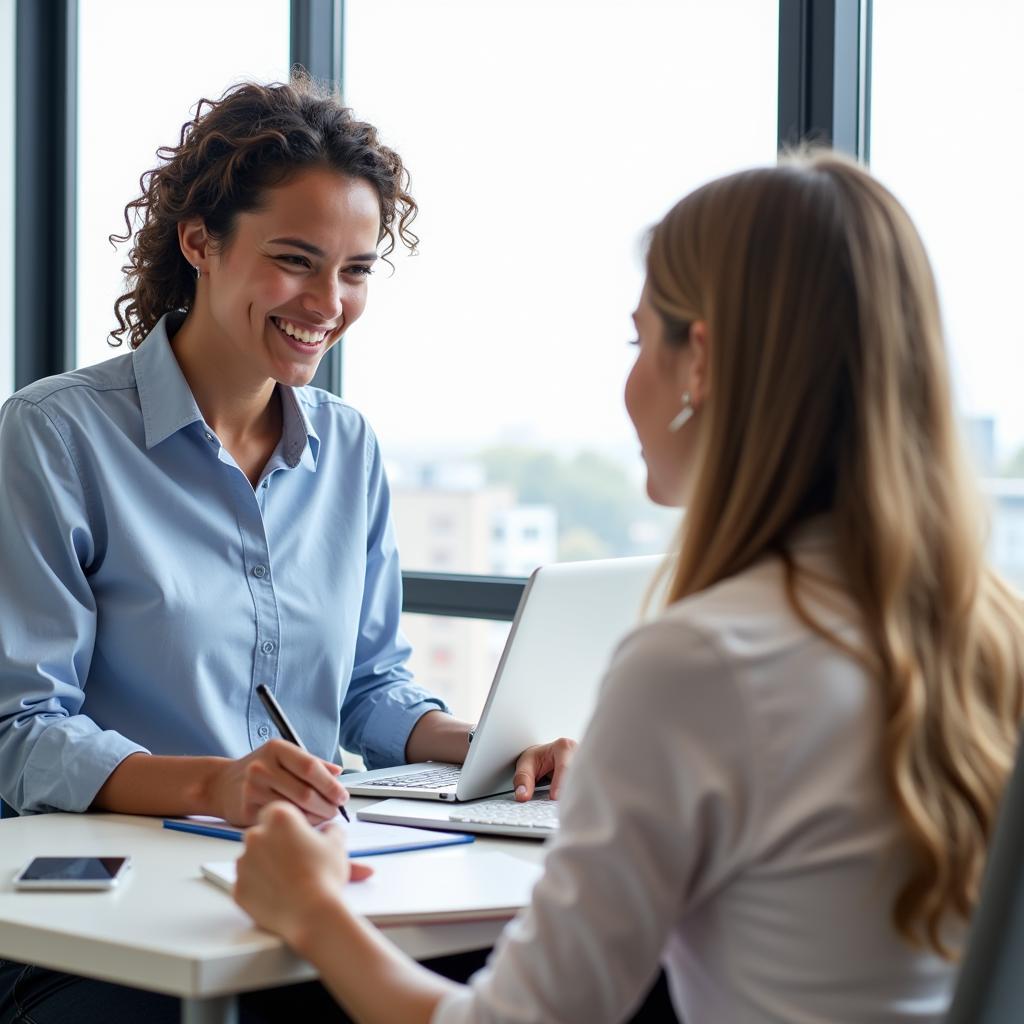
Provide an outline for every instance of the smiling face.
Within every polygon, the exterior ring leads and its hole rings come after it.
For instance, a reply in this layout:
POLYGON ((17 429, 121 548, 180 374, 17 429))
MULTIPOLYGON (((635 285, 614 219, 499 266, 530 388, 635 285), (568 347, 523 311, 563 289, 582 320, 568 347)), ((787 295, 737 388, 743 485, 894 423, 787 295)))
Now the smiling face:
POLYGON ((238 215, 230 238, 223 247, 211 245, 200 222, 181 226, 180 233, 185 256, 201 270, 196 307, 206 345, 216 346, 218 361, 245 367, 245 376, 255 382, 270 380, 297 387, 310 382, 323 355, 360 316, 366 304, 368 278, 375 260, 380 228, 380 203, 374 187, 365 180, 347 177, 328 169, 316 168, 302 171, 286 183, 266 191, 261 209, 238 215))

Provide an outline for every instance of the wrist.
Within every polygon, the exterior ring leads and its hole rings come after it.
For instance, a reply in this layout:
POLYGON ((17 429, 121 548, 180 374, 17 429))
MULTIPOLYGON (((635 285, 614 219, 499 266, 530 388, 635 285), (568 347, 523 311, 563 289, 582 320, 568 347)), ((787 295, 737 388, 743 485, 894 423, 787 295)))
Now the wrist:
POLYGON ((345 904, 340 892, 334 890, 318 892, 316 899, 310 903, 305 901, 296 909, 293 922, 282 931, 282 936, 288 945, 302 958, 318 966, 318 958, 334 956, 338 946, 338 939, 355 923, 355 917, 345 904))
POLYGON ((461 763, 465 760, 469 747, 468 733, 472 726, 468 723, 456 719, 446 712, 438 710, 428 711, 417 721, 408 738, 405 749, 406 763, 429 761, 461 763))
POLYGON ((220 795, 220 783, 225 772, 234 762, 229 758, 219 757, 201 757, 196 759, 198 769, 194 779, 186 788, 186 796, 189 806, 195 807, 194 813, 227 818, 220 795))

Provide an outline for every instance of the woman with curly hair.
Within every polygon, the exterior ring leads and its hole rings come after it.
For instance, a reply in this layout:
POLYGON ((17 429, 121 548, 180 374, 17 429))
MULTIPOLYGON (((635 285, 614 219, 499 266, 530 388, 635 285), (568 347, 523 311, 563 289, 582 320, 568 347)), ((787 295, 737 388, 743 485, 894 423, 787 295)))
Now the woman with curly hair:
MULTIPOLYGON (((119 338, 133 351, 94 366, 36 382, 13 395, 0 412, 0 797, 18 813, 99 810, 162 816, 205 814, 248 826, 271 799, 287 799, 312 824, 331 818, 347 797, 336 761, 339 746, 361 753, 369 769, 413 761, 463 762, 470 725, 453 718, 442 701, 414 683, 405 665, 410 650, 400 630, 401 581, 382 459, 375 436, 361 415, 331 393, 308 386, 322 357, 362 315, 374 265, 400 242, 413 251, 415 206, 402 160, 334 96, 301 79, 285 85, 235 87, 217 102, 202 100, 176 146, 160 150, 161 165, 142 177, 142 195, 126 207, 126 241, 139 221, 126 269, 129 287, 116 304, 119 338), (262 682, 280 697, 310 752, 277 739, 255 689, 262 682)), ((48 1020, 41 1005, 55 986, 47 972, 0 966, 0 986, 13 981, 15 1011, 48 1020)), ((565 740, 528 749, 519 759, 516 781, 528 798, 537 776, 553 772, 555 789, 574 744, 565 740)), ((137 1019, 107 1010, 96 1019, 137 1019)))
POLYGON ((987 565, 979 503, 957 436, 935 285, 920 238, 900 204, 864 168, 825 153, 716 180, 678 202, 650 235, 646 282, 635 315, 639 349, 624 395, 646 462, 648 494, 658 503, 687 508, 663 611, 621 642, 564 789, 559 828, 529 906, 505 931, 489 963, 466 987, 442 980, 413 964, 347 908, 344 885, 370 869, 346 862, 341 831, 314 832, 286 803, 265 808, 239 863, 235 900, 314 964, 341 1004, 361 1023, 613 1024, 627 1017, 660 963, 686 1023, 932 1024, 945 1018, 967 921, 974 908, 1000 796, 1015 755, 1024 699, 1024 613, 1020 599, 987 565))

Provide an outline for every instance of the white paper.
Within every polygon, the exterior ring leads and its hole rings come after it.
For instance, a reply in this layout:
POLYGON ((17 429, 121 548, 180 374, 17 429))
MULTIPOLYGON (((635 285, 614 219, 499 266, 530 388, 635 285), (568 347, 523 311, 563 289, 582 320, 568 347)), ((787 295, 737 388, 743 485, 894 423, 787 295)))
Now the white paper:
MULTIPOLYGON (((542 866, 496 851, 481 851, 463 847, 430 850, 427 854, 389 855, 362 862, 372 864, 375 874, 363 881, 350 883, 344 890, 345 901, 352 910, 378 923, 397 923, 434 918, 467 919, 509 916, 528 904, 533 887, 542 873, 542 866)), ((236 864, 232 861, 202 864, 203 875, 209 880, 229 891, 234 886, 236 864)))

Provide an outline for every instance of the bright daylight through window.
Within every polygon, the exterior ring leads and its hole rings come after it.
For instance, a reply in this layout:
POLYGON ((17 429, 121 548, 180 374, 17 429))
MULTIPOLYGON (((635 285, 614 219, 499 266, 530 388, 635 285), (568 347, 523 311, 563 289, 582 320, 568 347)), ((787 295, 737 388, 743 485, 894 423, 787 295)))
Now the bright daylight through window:
POLYGON ((995 563, 1018 586, 1024 586, 1024 406, 1019 397, 1024 374, 1024 327, 1019 312, 1021 262, 1018 242, 1024 230, 1024 194, 1020 186, 1020 168, 1024 158, 1024 137, 1018 128, 1024 103, 1024 66, 1019 58, 1024 35, 1024 5, 1008 0, 974 0, 969 6, 955 0, 876 0, 874 7, 872 69, 871 168, 905 204, 922 233, 937 276, 960 409, 969 442, 992 509, 991 551, 995 563), (907 58, 912 52, 914 73, 907 75, 907 58))
POLYGON ((127 346, 110 347, 107 336, 116 326, 112 305, 123 290, 121 268, 126 260, 127 246, 114 250, 107 240, 110 234, 124 234, 124 205, 139 194, 139 176, 157 164, 156 148, 177 143, 182 124, 193 116, 193 106, 200 97, 217 99, 229 85, 244 79, 285 80, 289 69, 289 3, 285 0, 177 0, 172 18, 163 5, 124 0, 79 0, 79 21, 77 259, 78 270, 77 349, 79 366, 127 352, 127 346), (160 37, 162 54, 174 54, 173 66, 154 61, 152 49, 137 41, 160 37), (217 40, 215 49, 196 44, 195 25, 203 24, 205 38, 217 40))
MULTIPOLYGON (((396 526, 403 565, 410 570, 522 575, 544 562, 661 551, 678 517, 643 498, 641 455, 621 401, 635 334, 630 319, 642 283, 642 234, 685 192, 720 173, 774 161, 777 147, 777 4, 754 0, 721 3, 601 0, 583 5, 576 0, 440 0, 346 0, 345 100, 378 128, 408 164, 421 213, 413 227, 423 240, 419 256, 395 256, 396 274, 377 268, 367 311, 344 345, 344 393, 368 418, 380 437, 392 483, 396 526), (415 90, 404 74, 382 73, 380 49, 365 42, 387 38, 390 67, 415 70, 415 90), (699 40, 679 61, 681 39, 699 40)), ((508 627, 500 623, 405 616, 416 670, 468 717, 478 714, 508 627)))

